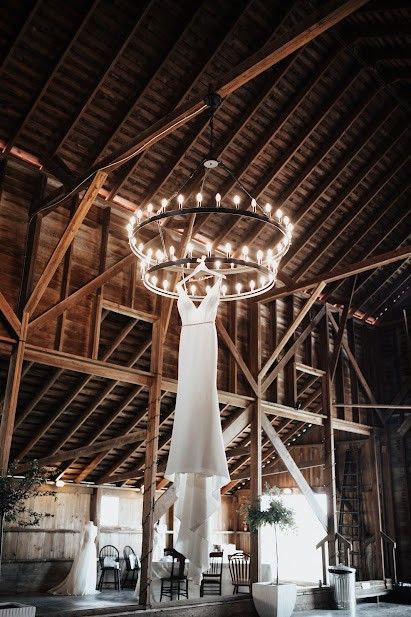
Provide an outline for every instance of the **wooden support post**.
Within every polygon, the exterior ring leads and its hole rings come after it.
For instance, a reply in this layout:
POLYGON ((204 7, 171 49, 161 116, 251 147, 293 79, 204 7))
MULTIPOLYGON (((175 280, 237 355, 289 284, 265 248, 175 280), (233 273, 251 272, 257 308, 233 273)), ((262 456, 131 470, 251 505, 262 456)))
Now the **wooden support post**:
POLYGON ((383 539, 381 535, 382 528, 381 505, 380 482, 380 478, 377 454, 379 449, 378 439, 374 431, 369 440, 370 465, 372 481, 372 502, 373 500, 372 516, 375 538, 374 549, 375 547, 374 562, 374 572, 375 578, 385 579, 384 546, 383 539))
MULTIPOLYGON (((104 289, 104 284, 97 291, 94 301, 94 323, 91 324, 92 335, 91 336, 91 345, 90 354, 93 359, 97 359, 98 355, 100 339, 100 333, 102 318, 102 309, 104 289)), ((105 271, 106 267, 110 223, 111 213, 111 209, 104 210, 101 231, 101 239, 99 263, 99 276, 105 271)))
POLYGON ((160 421, 161 389, 163 358, 164 322, 163 317, 165 302, 161 299, 160 306, 160 319, 153 324, 153 334, 151 354, 151 371, 154 375, 152 384, 150 388, 148 412, 144 480, 143 518, 142 523, 143 536, 142 541, 141 576, 139 604, 146 607, 150 606, 151 600, 150 592, 151 586, 152 553, 154 524, 156 519, 154 511, 155 501, 159 428, 160 421))
POLYGON ((15 346, 10 357, 3 407, 3 412, 1 416, 0 431, 0 473, 3 475, 7 472, 9 461, 15 418, 19 391, 25 350, 28 321, 28 314, 23 312, 19 341, 15 346))
MULTIPOLYGON (((262 493, 262 428, 261 423, 262 417, 261 380, 258 376, 260 371, 262 354, 261 351, 261 309, 260 304, 256 303, 250 306, 250 327, 249 336, 250 366, 251 372, 257 380, 257 396, 252 408, 250 442, 250 496, 252 502, 262 493)), ((251 583, 258 582, 261 578, 261 535, 259 530, 251 533, 250 546, 251 557, 250 572, 251 583)))
POLYGON ((336 547, 337 518, 335 459, 334 429, 332 422, 331 379, 331 364, 329 345, 329 330, 328 307, 326 307, 326 311, 321 324, 320 335, 321 362, 324 373, 322 377, 322 389, 321 393, 322 403, 322 412, 326 417, 324 420, 324 434, 325 466, 324 475, 327 500, 327 525, 329 556, 329 563, 336 566, 338 553, 336 547))

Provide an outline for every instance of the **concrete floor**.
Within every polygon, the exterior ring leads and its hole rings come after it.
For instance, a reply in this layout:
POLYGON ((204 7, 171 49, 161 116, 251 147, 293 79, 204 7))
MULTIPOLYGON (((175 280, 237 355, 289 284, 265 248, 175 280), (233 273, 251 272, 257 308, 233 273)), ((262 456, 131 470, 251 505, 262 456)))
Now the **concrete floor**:
MULTIPOLYGON (((396 604, 391 604, 380 602, 378 606, 376 602, 368 602, 357 605, 356 613, 356 617, 411 617, 411 606, 408 606, 396 604)), ((323 610, 315 609, 315 610, 296 612, 294 613, 295 617, 332 617, 336 616, 341 617, 352 617, 349 611, 337 610, 323 610)))
MULTIPOLYGON (((13 602, 18 602, 22 604, 33 605, 37 607, 36 617, 77 616, 86 615, 88 611, 97 611, 111 609, 108 613, 112 614, 113 608, 128 607, 134 611, 138 609, 137 603, 132 596, 132 591, 124 590, 120 592, 106 591, 94 596, 78 597, 40 595, 20 596, 0 596, 0 603, 13 602)), ((411 606, 384 603, 368 602, 357 605, 356 617, 411 617, 411 606)), ((314 609, 316 610, 294 612, 294 617, 353 617, 349 612, 338 610, 328 610, 314 609)), ((213 610, 210 606, 209 616, 213 617, 213 610)), ((167 604, 163 602, 162 609, 166 609, 167 604)), ((194 600, 196 605, 200 600, 194 600)))

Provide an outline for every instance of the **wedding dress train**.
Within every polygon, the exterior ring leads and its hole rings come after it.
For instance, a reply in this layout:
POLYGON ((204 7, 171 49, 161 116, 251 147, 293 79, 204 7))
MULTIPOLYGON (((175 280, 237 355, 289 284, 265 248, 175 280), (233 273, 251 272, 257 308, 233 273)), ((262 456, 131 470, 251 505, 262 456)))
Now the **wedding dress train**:
POLYGON ((90 520, 85 526, 83 533, 79 551, 74 560, 70 571, 66 578, 60 584, 49 590, 49 593, 56 595, 67 595, 80 596, 99 593, 96 589, 97 575, 97 560, 95 540, 97 533, 97 528, 90 520))
POLYGON ((179 353, 177 398, 171 444, 165 477, 175 483, 177 498, 174 515, 181 521, 176 548, 190 559, 190 573, 195 582, 199 582, 202 572, 208 568, 211 536, 211 515, 221 507, 220 489, 230 481, 222 433, 217 388, 217 359, 218 347, 215 320, 219 302, 221 278, 210 290, 197 308, 182 287, 179 288, 178 308, 182 322, 179 353))

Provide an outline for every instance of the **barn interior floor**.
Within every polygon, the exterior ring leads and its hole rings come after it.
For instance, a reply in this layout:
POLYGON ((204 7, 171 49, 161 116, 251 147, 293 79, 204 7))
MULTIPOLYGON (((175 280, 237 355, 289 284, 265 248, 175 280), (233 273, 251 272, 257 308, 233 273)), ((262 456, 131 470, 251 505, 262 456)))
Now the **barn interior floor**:
MULTIPOLYGON (((116 615, 132 615, 141 610, 133 598, 132 591, 124 590, 120 592, 104 591, 94 596, 81 597, 53 596, 45 594, 9 596, 0 596, 0 604, 12 602, 34 606, 37 608, 36 617, 87 617, 95 615, 104 615, 108 617, 116 615)), ((400 605, 382 602, 378 605, 374 602, 357 604, 357 617, 411 617, 411 606, 400 605)), ((209 604, 213 602, 213 598, 209 598, 205 603, 204 600, 181 601, 180 605, 184 615, 192 615, 189 608, 190 604, 194 615, 198 614, 199 604, 208 604, 201 613, 201 615, 216 615, 215 609, 209 604)), ((348 611, 321 609, 314 609, 305 611, 297 611, 293 614, 299 617, 352 617, 348 611)), ((163 603, 147 612, 154 614, 158 611, 163 615, 167 608, 172 606, 173 615, 180 613, 176 609, 176 603, 163 603)), ((231 603, 242 604, 242 597, 229 597, 222 600, 237 608, 231 603)), ((255 617, 254 609, 246 615, 242 612, 248 605, 243 604, 243 608, 239 614, 237 610, 230 610, 231 614, 255 617)), ((221 602, 220 597, 217 602, 221 602)))

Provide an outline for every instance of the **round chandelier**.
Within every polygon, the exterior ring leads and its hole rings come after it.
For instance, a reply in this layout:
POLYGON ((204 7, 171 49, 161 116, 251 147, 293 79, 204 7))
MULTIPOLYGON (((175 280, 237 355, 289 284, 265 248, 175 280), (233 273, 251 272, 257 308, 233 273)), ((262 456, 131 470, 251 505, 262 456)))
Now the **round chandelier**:
POLYGON ((156 294, 170 298, 178 298, 176 284, 190 274, 190 282, 185 290, 193 301, 204 299, 210 289, 210 281, 215 273, 223 277, 221 288, 221 301, 229 301, 257 296, 269 290, 275 285, 280 261, 290 248, 293 227, 288 217, 279 209, 274 212, 271 204, 260 205, 239 180, 223 162, 213 156, 213 115, 222 100, 212 92, 204 99, 211 109, 210 130, 210 154, 202 161, 179 189, 168 198, 163 198, 157 208, 151 203, 136 209, 127 226, 130 248, 138 258, 143 283, 147 289, 156 294), (234 195, 230 203, 218 193, 207 191, 206 182, 216 168, 222 169, 239 186, 239 194, 234 195), (257 247, 254 242, 249 246, 233 237, 223 244, 213 241, 222 229, 241 226, 241 230, 253 227, 253 236, 264 238, 257 247), (200 171, 203 175, 198 192, 194 195, 184 196, 183 191, 188 184, 192 186, 200 171), (196 219, 205 215, 210 226, 195 225, 196 219), (206 265, 198 269, 199 262, 206 265), (196 267, 199 273, 193 275, 196 267))

